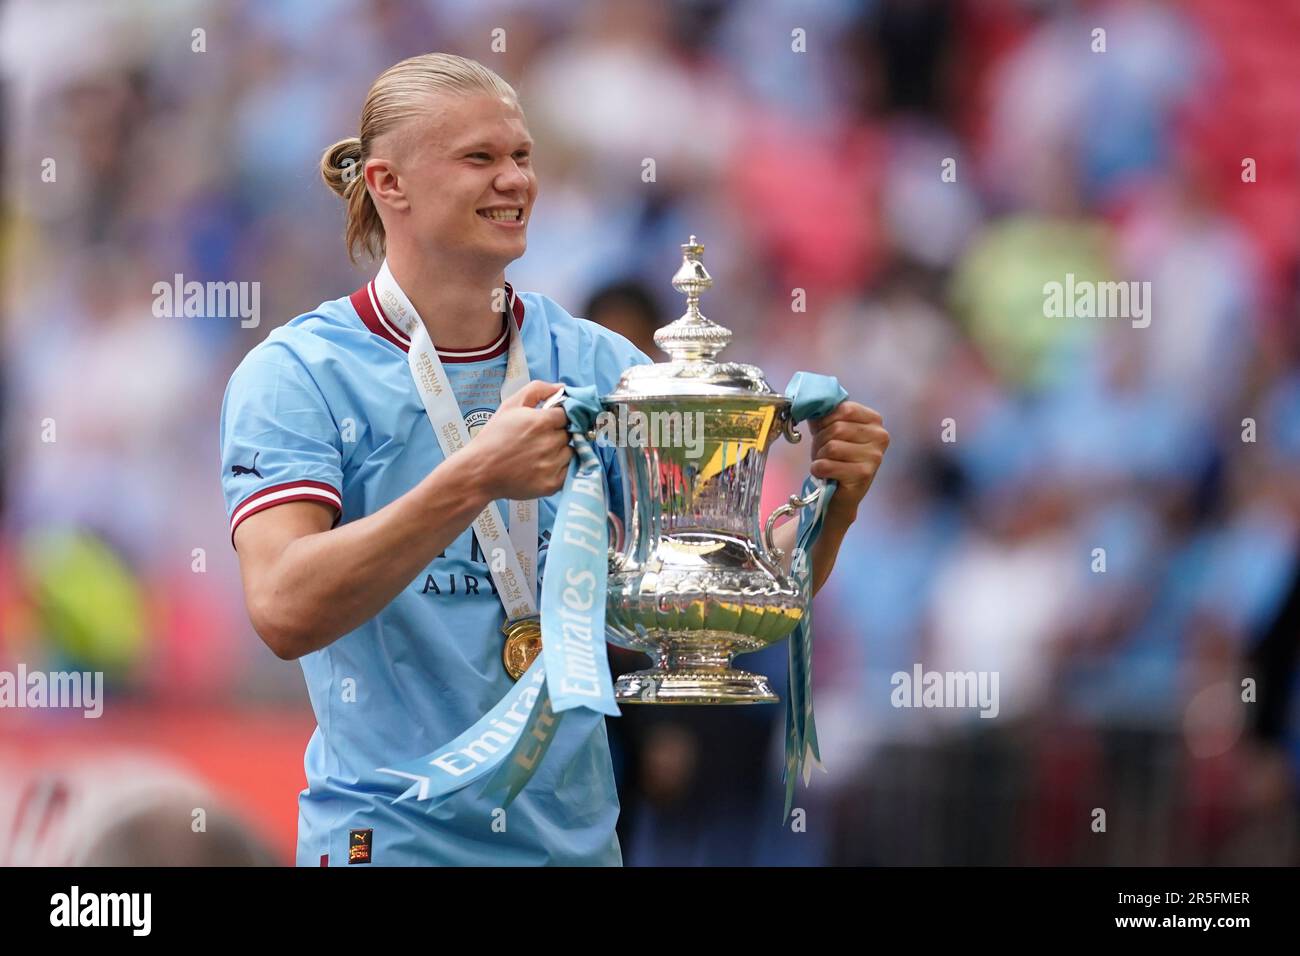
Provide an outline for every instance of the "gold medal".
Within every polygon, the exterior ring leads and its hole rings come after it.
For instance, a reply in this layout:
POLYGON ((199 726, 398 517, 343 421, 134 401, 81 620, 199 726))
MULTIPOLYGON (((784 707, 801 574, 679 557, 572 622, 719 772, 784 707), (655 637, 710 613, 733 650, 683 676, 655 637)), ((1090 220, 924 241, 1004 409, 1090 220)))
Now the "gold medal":
POLYGON ((542 631, 539 616, 530 616, 506 622, 502 627, 506 640, 503 650, 503 662, 506 670, 513 680, 517 681, 534 661, 542 649, 542 631))

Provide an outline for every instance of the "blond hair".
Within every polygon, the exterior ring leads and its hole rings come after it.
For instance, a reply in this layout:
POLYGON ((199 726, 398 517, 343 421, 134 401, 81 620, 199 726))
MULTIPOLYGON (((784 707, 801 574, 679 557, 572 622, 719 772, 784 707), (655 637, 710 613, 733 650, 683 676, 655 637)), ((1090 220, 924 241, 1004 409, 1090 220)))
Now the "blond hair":
POLYGON ((444 93, 461 96, 484 93, 518 102, 516 91, 495 72, 474 60, 446 53, 429 53, 403 60, 385 71, 372 84, 361 112, 360 135, 340 140, 325 150, 320 161, 320 172, 326 184, 346 202, 346 223, 345 237, 350 260, 355 263, 357 247, 376 260, 385 251, 385 231, 377 209, 364 181, 363 168, 376 139, 394 130, 427 107, 427 99, 431 94, 444 93))

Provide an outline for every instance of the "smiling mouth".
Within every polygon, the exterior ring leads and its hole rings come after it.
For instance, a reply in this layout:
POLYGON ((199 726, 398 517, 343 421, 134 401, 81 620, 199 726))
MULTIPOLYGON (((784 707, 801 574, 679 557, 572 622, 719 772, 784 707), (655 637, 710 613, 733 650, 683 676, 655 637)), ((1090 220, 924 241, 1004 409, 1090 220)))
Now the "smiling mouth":
POLYGON ((523 215, 523 211, 522 207, 514 207, 506 209, 482 209, 477 211, 477 215, 490 221, 506 223, 518 223, 522 221, 523 215))

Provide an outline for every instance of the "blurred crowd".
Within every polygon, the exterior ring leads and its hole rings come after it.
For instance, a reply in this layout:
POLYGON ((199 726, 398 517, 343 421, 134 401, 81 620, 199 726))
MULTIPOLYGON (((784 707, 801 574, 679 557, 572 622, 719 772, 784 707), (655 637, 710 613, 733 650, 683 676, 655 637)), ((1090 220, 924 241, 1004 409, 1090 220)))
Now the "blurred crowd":
MULTIPOLYGON (((700 236, 715 283, 702 311, 736 333, 726 357, 759 365, 778 388, 798 369, 837 375, 853 397, 881 411, 893 444, 815 609, 817 722, 826 771, 797 793, 807 831, 780 828, 781 708, 625 709, 610 725, 624 809, 621 833, 626 863, 1088 862, 1296 863, 1300 748, 1300 57, 1300 3, 1008 0, 531 0, 285 0, 257 2, 15 0, 0 19, 4 152, 0 661, 105 670, 111 693, 147 704, 307 706, 298 667, 274 660, 247 624, 219 486, 216 427, 221 396, 232 368, 271 328, 365 282, 342 245, 343 209, 315 171, 323 147, 354 133, 372 79, 399 58, 438 49, 477 58, 516 86, 535 141, 540 190, 525 257, 506 270, 512 283, 625 332, 657 359, 647 335, 683 310, 669 282, 688 234, 700 236), (892 674, 925 669, 999 673, 1000 715, 894 707, 892 674), (151 288, 181 273, 188 280, 261 282, 261 325, 220 317, 156 318, 151 288), (1151 283, 1151 321, 1044 316, 1044 285, 1067 277, 1151 283), (1095 831, 1095 808, 1107 809, 1109 837, 1095 831)), ((773 449, 765 491, 769 509, 800 485, 807 445, 773 449)), ((740 661, 784 682, 784 646, 740 661)))

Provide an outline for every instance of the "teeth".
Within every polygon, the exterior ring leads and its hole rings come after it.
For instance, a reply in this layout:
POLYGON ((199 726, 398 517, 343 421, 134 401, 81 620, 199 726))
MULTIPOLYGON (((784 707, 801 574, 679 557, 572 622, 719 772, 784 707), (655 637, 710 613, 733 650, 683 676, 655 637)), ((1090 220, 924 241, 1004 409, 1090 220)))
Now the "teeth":
POLYGON ((517 221, 521 214, 522 210, 516 208, 507 210, 490 210, 482 211, 480 214, 487 218, 500 221, 517 221))

